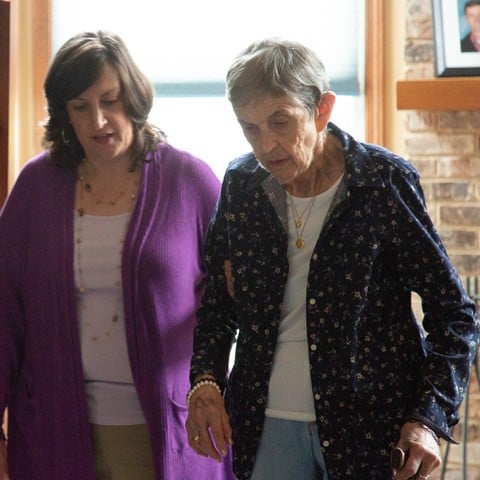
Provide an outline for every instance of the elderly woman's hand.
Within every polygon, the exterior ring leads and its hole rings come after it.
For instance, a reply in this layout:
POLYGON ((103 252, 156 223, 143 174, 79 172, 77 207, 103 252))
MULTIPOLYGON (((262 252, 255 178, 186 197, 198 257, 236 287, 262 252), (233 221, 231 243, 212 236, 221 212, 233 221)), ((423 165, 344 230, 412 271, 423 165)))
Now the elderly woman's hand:
POLYGON ((232 444, 231 437, 232 433, 228 416, 225 410, 223 397, 215 387, 210 385, 205 385, 196 390, 191 397, 189 403, 189 411, 186 426, 190 446, 199 454, 205 456, 209 456, 220 462, 222 457, 226 456, 228 449, 228 445, 232 444))
POLYGON ((400 434, 400 438, 397 444, 398 447, 408 454, 403 466, 399 469, 394 471, 394 476, 395 480, 406 480, 410 479, 427 480, 432 474, 441 464, 441 457, 439 444, 433 433, 419 422, 408 422, 403 425, 400 434))

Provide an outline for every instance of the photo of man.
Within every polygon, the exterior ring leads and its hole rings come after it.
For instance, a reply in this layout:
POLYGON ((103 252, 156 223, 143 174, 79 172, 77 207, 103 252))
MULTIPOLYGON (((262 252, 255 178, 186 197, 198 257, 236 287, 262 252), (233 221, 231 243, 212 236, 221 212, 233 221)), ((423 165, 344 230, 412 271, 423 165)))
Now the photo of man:
POLYGON ((480 0, 469 0, 464 3, 463 10, 464 19, 468 25, 469 31, 461 38, 460 47, 462 52, 480 52, 480 0))

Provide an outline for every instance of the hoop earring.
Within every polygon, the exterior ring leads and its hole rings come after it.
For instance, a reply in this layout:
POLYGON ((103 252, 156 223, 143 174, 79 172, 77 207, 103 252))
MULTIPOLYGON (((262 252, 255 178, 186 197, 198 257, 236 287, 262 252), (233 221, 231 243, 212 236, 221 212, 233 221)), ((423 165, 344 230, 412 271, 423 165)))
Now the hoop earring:
POLYGON ((61 135, 63 142, 66 146, 71 147, 73 146, 73 142, 69 139, 67 138, 65 133, 65 129, 62 129, 61 131, 61 135))

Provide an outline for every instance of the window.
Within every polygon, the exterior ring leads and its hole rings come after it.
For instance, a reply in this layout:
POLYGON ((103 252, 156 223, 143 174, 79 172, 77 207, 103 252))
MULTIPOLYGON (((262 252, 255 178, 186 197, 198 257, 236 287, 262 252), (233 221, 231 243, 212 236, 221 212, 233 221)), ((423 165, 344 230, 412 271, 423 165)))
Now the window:
POLYGON ((71 36, 79 31, 104 29, 116 32, 123 38, 137 63, 154 83, 156 95, 150 119, 167 133, 169 141, 175 146, 189 151, 207 161, 221 179, 228 162, 249 149, 224 94, 224 76, 231 61, 236 54, 254 40, 273 35, 300 41, 317 51, 324 62, 330 77, 332 89, 338 94, 332 120, 360 140, 365 138, 363 79, 365 0, 343 0, 339 2, 320 2, 320 7, 308 0, 297 0, 295 12, 272 0, 246 0, 233 8, 227 7, 223 0, 177 0, 168 3, 149 0, 138 0, 134 2, 106 0, 83 0, 80 10, 74 0, 52 0, 52 54, 71 36))

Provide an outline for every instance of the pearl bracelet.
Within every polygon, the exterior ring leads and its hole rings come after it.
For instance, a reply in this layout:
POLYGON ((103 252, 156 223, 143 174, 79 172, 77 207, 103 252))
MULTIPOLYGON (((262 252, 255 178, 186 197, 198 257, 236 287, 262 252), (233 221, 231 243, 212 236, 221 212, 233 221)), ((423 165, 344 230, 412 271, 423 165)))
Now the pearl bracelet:
POLYGON ((187 394, 186 400, 187 402, 187 408, 188 406, 189 408, 191 399, 195 392, 199 389, 206 386, 210 386, 216 389, 221 396, 221 389, 217 382, 213 380, 201 380, 197 382, 190 388, 190 389, 187 394))

